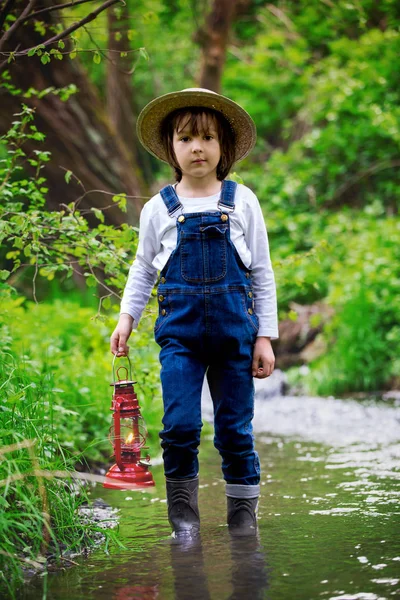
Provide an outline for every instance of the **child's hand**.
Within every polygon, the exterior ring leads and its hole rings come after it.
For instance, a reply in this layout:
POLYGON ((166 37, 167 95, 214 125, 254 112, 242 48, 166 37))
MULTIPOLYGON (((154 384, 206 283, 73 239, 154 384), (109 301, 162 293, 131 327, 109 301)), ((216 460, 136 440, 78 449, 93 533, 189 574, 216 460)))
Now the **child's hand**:
POLYGON ((253 377, 262 379, 270 376, 274 370, 275 358, 271 343, 270 338, 266 337, 257 337, 253 352, 252 373, 253 377))
POLYGON ((115 329, 110 338, 110 343, 111 353, 117 356, 127 356, 129 352, 129 346, 127 345, 127 341, 130 335, 132 330, 133 319, 128 313, 124 313, 120 315, 119 321, 115 329))

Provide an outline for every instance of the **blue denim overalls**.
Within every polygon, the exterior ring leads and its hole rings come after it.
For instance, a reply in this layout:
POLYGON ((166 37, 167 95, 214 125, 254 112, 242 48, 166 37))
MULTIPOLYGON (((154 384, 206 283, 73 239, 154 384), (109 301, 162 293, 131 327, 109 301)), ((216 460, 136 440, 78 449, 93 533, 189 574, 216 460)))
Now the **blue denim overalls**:
POLYGON ((158 290, 159 314, 155 324, 155 338, 160 347, 161 377, 164 407, 163 430, 159 433, 162 441, 165 476, 184 480, 198 475, 198 449, 201 427, 201 391, 206 371, 214 407, 215 445, 221 455, 224 479, 228 484, 257 485, 260 479, 259 459, 254 449, 252 426, 254 406, 254 389, 252 373, 252 355, 258 329, 258 319, 255 313, 250 271, 243 263, 230 237, 229 213, 235 209, 234 201, 237 183, 224 180, 218 205, 219 211, 182 214, 183 208, 173 186, 166 186, 160 193, 171 218, 176 218, 177 234, 177 245, 161 272, 158 290))

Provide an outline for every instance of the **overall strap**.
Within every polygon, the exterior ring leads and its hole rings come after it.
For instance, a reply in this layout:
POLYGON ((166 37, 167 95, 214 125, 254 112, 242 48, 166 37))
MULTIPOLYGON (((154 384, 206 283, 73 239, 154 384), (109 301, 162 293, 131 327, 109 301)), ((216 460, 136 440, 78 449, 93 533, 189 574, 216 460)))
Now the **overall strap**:
POLYGON ((173 218, 174 213, 180 209, 183 209, 183 206, 179 200, 174 187, 172 185, 168 185, 160 190, 160 194, 168 211, 168 215, 173 218))
POLYGON ((237 187, 237 183, 231 180, 223 180, 221 189, 220 198, 218 204, 218 208, 229 209, 232 213, 235 208, 235 204, 234 200, 237 187))

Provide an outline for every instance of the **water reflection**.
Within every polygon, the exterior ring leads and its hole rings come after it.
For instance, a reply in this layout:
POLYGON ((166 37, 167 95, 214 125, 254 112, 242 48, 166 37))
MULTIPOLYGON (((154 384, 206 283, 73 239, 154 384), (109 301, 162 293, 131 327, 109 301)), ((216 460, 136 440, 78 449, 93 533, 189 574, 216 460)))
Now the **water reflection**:
MULTIPOLYGON (((157 557, 154 557, 153 583, 151 573, 143 574, 141 583, 138 585, 138 574, 132 574, 132 586, 124 582, 123 586, 115 588, 112 596, 113 600, 154 600, 158 598, 172 597, 176 600, 208 600, 212 598, 211 590, 213 586, 211 581, 215 576, 215 570, 219 568, 215 563, 210 570, 206 566, 207 550, 200 537, 195 540, 178 543, 172 539, 168 540, 170 564, 172 568, 173 588, 173 594, 160 593, 160 573, 156 566, 157 557)), ((230 600, 238 600, 251 598, 255 600, 263 598, 268 585, 267 573, 265 557, 258 537, 251 538, 231 538, 224 540, 225 556, 221 557, 221 574, 230 562, 230 589, 224 589, 224 597, 230 600)), ((169 565, 165 564, 164 569, 168 571, 169 565)), ((162 550, 158 547, 157 554, 162 550)), ((211 548, 210 553, 215 549, 211 548)))
POLYGON ((159 598, 159 590, 157 585, 153 586, 139 585, 127 585, 118 589, 113 597, 114 600, 154 600, 159 598))
POLYGON ((264 597, 264 590, 268 588, 268 583, 265 556, 263 552, 258 537, 252 538, 231 538, 230 543, 231 556, 233 564, 232 569, 232 593, 229 597, 229 600, 237 600, 245 598, 260 599, 264 597))
POLYGON ((200 536, 197 539, 179 543, 172 540, 170 546, 170 553, 173 572, 175 596, 176 600, 188 600, 190 599, 207 600, 211 598, 204 565, 203 546, 200 536))

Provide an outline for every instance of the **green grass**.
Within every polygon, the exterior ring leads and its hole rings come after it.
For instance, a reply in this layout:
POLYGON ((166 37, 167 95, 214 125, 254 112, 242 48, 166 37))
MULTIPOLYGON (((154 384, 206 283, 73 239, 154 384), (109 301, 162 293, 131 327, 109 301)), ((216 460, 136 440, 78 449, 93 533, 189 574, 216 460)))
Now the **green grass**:
POLYGON ((78 507, 88 500, 85 489, 82 484, 73 480, 69 473, 73 471, 76 457, 66 452, 61 443, 62 436, 55 429, 52 416, 54 408, 45 376, 36 374, 24 365, 18 366, 10 354, 2 353, 0 360, 0 370, 2 398, 0 417, 0 422, 3 444, 0 449, 0 589, 6 590, 12 597, 23 580, 23 568, 28 567, 36 569, 45 563, 49 553, 58 557, 63 549, 78 550, 93 544, 100 529, 96 524, 81 524, 78 514, 78 507))
MULTIPOLYGON (((109 351, 109 336, 114 325, 114 319, 106 323, 91 319, 96 311, 65 298, 38 305, 4 291, 1 295, 2 312, 0 319, 0 427, 2 443, 0 451, 0 588, 13 596, 23 579, 23 566, 39 566, 49 553, 59 556, 61 549, 78 549, 92 545, 100 529, 95 524, 82 524, 78 515, 78 507, 88 500, 84 487, 69 475, 77 468, 87 470, 95 464, 111 464, 112 447, 107 436, 111 422, 112 372, 112 357, 109 351)), ((149 431, 150 454, 159 454, 158 432, 161 420, 161 399, 159 386, 157 350, 151 336, 153 318, 152 314, 144 318, 140 335, 134 335, 131 344, 131 358, 138 383, 135 387, 149 431)), ((115 539, 115 533, 106 530, 107 539, 115 539)))

